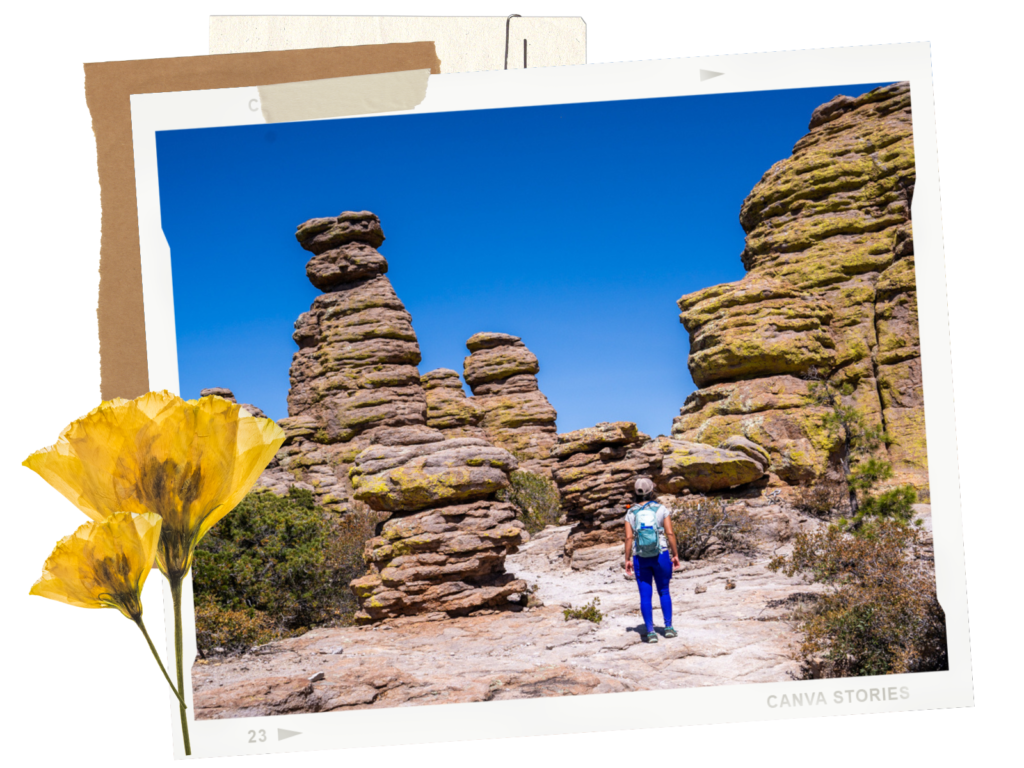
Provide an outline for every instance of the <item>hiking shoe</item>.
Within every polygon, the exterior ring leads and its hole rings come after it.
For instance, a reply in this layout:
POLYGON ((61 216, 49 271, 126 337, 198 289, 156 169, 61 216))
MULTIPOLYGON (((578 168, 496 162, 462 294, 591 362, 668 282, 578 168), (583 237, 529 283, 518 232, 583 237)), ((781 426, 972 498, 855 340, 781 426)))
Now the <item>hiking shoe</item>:
POLYGON ((651 632, 646 635, 646 643, 658 643, 658 637, 655 632, 651 632))
POLYGON ((678 637, 678 632, 672 627, 670 626, 665 628, 664 635, 667 638, 674 638, 678 637))

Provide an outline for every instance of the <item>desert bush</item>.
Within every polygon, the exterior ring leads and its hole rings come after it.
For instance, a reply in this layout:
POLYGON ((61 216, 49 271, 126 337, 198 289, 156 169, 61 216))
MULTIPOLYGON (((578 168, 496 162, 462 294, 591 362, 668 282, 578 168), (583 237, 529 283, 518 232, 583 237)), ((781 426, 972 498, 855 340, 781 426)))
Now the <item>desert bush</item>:
POLYGON ((199 650, 204 654, 215 647, 235 648, 252 646, 250 638, 258 634, 260 641, 297 634, 312 626, 347 622, 358 608, 348 583, 366 571, 362 556, 364 542, 373 536, 379 517, 367 509, 351 510, 341 518, 315 505, 311 491, 293 488, 282 498, 264 490, 252 492, 204 538, 197 548, 193 568, 199 650))
POLYGON ((561 513, 560 504, 560 495, 554 482, 546 477, 523 470, 515 470, 510 475, 510 487, 499 492, 498 498, 512 504, 518 511, 517 517, 522 521, 527 531, 532 534, 537 532, 549 525, 557 525, 561 513))
POLYGON ((577 619, 590 621, 594 623, 600 623, 603 618, 603 613, 599 610, 600 598, 595 596, 591 601, 578 608, 571 607, 564 609, 563 614, 565 620, 577 619))
POLYGON ((824 480, 818 483, 801 488, 797 493, 794 499, 794 506, 801 511, 817 517, 828 517, 834 514, 840 514, 848 508, 848 493, 841 483, 830 480, 824 480))
POLYGON ((671 517, 680 559, 688 561, 702 559, 716 542, 729 550, 742 548, 741 535, 752 530, 752 522, 746 513, 729 509, 728 502, 724 499, 695 495, 684 498, 675 504, 671 517))
POLYGON ((805 638, 800 650, 806 674, 815 669, 817 677, 838 677, 943 670, 948 668, 944 614, 938 602, 932 573, 916 564, 913 554, 920 541, 918 531, 893 518, 875 518, 863 524, 859 535, 854 535, 837 525, 815 532, 796 535, 791 556, 774 558, 767 567, 790 576, 800 574, 826 587, 814 606, 798 622, 805 638))
POLYGON ((212 651, 235 653, 243 652, 255 645, 260 645, 281 637, 282 633, 275 626, 275 622, 265 613, 251 608, 233 609, 222 609, 211 594, 202 594, 195 597, 195 613, 197 646, 201 656, 205 657, 212 651))

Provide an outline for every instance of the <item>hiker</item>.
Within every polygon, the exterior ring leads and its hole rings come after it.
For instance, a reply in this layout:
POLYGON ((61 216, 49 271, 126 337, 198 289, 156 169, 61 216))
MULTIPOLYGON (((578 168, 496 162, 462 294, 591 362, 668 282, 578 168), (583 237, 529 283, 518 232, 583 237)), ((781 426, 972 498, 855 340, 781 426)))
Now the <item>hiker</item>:
POLYGON ((641 477, 634 484, 635 504, 626 512, 625 533, 625 569, 627 574, 635 577, 639 588, 642 614, 646 627, 646 642, 655 643, 659 639, 653 627, 652 580, 657 587, 660 605, 665 625, 664 634, 666 638, 674 638, 679 635, 672 625, 672 608, 669 584, 673 568, 680 565, 669 509, 653 500, 654 484, 649 478, 641 477))

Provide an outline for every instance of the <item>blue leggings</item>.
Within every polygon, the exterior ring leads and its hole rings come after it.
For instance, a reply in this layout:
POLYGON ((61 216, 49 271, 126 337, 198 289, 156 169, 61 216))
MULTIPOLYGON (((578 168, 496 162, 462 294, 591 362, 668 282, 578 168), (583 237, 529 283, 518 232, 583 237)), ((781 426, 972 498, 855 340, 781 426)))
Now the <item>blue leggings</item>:
POLYGON ((641 605, 641 610, 648 634, 654 631, 652 598, 653 594, 652 579, 657 587, 662 614, 666 627, 672 627, 672 606, 669 587, 669 583, 672 575, 672 563, 668 551, 664 551, 656 558, 642 558, 634 556, 633 560, 634 570, 640 593, 641 605))

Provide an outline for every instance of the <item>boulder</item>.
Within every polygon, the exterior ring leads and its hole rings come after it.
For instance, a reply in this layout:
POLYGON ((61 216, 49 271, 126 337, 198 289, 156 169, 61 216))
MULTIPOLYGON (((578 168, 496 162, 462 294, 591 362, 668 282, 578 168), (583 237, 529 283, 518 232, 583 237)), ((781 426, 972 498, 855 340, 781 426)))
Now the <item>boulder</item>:
POLYGON ((756 443, 739 435, 732 435, 722 442, 718 447, 723 450, 742 453, 752 459, 760 466, 762 474, 767 471, 770 464, 770 455, 765 449, 756 443))
POLYGON ((435 505, 489 498, 509 484, 508 473, 517 468, 517 461, 511 454, 480 439, 461 438, 404 446, 374 445, 359 454, 349 472, 356 499, 366 502, 374 509, 390 512, 409 512, 435 505))
POLYGON ((321 253, 307 262, 306 269, 307 277, 314 286, 324 291, 329 291, 338 285, 386 273, 388 267, 386 259, 374 248, 365 243, 357 242, 349 242, 337 248, 321 253))
POLYGON ((661 438, 656 443, 656 449, 661 455, 660 468, 656 470, 653 478, 658 489, 665 493, 678 494, 687 489, 703 493, 729 489, 749 483, 764 476, 767 463, 760 454, 756 460, 745 452, 716 448, 704 444, 661 438))
POLYGON ((552 450, 552 455, 557 458, 564 458, 580 452, 593 452, 607 446, 624 445, 637 442, 639 433, 635 424, 628 422, 615 422, 613 423, 602 423, 590 428, 586 428, 572 432, 558 435, 557 444, 552 450))
POLYGON ((358 212, 346 211, 335 217, 318 218, 307 221, 297 227, 296 238, 303 248, 317 255, 351 242, 361 242, 378 249, 385 239, 379 219, 375 214, 367 211, 358 212))

